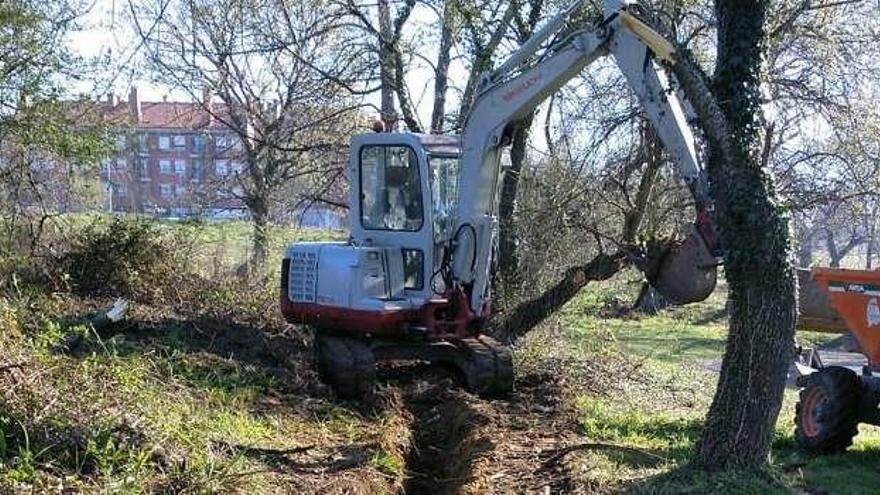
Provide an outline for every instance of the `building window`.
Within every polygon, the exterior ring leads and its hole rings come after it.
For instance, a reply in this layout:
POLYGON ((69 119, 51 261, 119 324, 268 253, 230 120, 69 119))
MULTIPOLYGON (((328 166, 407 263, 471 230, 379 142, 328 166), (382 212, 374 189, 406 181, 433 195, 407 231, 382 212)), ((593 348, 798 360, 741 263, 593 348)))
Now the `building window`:
POLYGON ((230 172, 233 174, 239 174, 241 173, 243 169, 243 165, 239 162, 233 161, 234 162, 230 162, 230 172))
POLYGON ((215 175, 222 177, 226 176, 229 172, 228 167, 228 160, 217 160, 215 163, 215 175))
POLYGON ((138 137, 138 151, 141 153, 149 153, 149 144, 148 135, 144 134, 140 134, 138 137))
POLYGON ((119 151, 124 151, 126 148, 126 136, 122 134, 116 136, 116 150, 119 151))
POLYGON ((120 158, 116 160, 116 162, 115 167, 117 171, 124 171, 127 167, 127 160, 124 158, 120 158))
POLYGON ((114 194, 120 197, 125 197, 127 194, 127 188, 125 184, 114 184, 113 187, 114 194))
POLYGON ((175 188, 175 196, 180 197, 184 196, 186 191, 183 185, 176 185, 175 188))
POLYGON ((136 168, 138 176, 140 180, 149 180, 148 160, 142 158, 136 158, 136 168))
POLYGON ((196 159, 192 161, 191 168, 191 179, 196 182, 201 181, 204 177, 204 163, 201 159, 196 159))
POLYGON ((186 136, 184 135, 174 135, 173 138, 173 143, 174 147, 179 149, 181 148, 185 148, 186 146, 186 136))
POLYGON ((162 135, 164 136, 159 136, 158 141, 158 148, 161 150, 166 150, 170 149, 170 138, 171 137, 167 136, 162 135))
POLYGON ((172 185, 170 184, 161 184, 160 187, 160 193, 162 197, 171 197, 173 192, 172 185))
POLYGON ((193 137, 193 147, 192 149, 193 153, 197 153, 200 154, 205 152, 205 137, 201 135, 197 135, 193 137))
POLYGON ((160 160, 159 159, 160 172, 164 174, 170 174, 171 172, 171 160, 164 159, 160 160))
POLYGON ((215 148, 219 150, 225 150, 229 145, 229 141, 227 135, 218 135, 214 137, 215 148))
POLYGON ((183 175, 186 171, 186 161, 182 159, 177 159, 174 161, 175 173, 179 175, 183 175))

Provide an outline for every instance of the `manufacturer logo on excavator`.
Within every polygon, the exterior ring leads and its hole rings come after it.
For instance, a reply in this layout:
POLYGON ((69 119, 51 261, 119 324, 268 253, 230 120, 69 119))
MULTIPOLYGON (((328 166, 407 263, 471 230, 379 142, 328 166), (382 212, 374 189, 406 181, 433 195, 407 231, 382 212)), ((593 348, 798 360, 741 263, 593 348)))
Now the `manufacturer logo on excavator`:
POLYGON ((539 72, 528 77, 512 89, 502 95, 503 99, 508 102, 510 101, 535 85, 539 81, 543 78, 539 72))

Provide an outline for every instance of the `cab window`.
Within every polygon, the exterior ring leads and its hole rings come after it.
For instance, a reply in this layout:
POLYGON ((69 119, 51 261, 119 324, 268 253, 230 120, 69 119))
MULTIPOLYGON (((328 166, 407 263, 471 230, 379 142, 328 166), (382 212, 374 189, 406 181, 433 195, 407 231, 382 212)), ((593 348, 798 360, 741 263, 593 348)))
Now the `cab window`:
POLYGON ((458 185, 460 169, 460 158, 456 156, 431 156, 429 159, 432 208, 433 227, 435 241, 441 242, 451 238, 455 213, 458 203, 458 185))
POLYGON ((417 155, 410 147, 402 146, 381 145, 363 147, 360 152, 361 222, 365 229, 376 230, 417 231, 421 229, 423 224, 423 212, 421 190, 417 155))

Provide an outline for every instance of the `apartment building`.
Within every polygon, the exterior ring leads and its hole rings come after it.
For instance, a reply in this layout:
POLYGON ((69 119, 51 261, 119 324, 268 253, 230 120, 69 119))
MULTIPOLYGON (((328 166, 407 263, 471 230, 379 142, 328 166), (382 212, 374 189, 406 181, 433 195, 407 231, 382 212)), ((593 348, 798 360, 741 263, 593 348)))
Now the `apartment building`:
POLYGON ((118 131, 115 151, 102 165, 102 178, 108 191, 108 208, 116 212, 133 212, 176 217, 199 215, 215 217, 239 217, 247 215, 239 197, 241 190, 235 183, 235 174, 243 170, 241 141, 236 133, 223 124, 222 107, 205 107, 211 103, 209 95, 203 95, 205 104, 185 102, 153 101, 141 101, 136 88, 132 88, 126 100, 110 95, 101 104, 105 117, 118 131))

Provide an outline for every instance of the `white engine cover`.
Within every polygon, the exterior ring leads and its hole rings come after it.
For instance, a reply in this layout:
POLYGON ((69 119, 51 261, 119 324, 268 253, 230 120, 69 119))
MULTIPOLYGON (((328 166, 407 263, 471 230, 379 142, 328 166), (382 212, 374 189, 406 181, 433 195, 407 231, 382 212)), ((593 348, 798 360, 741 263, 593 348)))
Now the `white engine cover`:
POLYGON ((292 244, 287 248, 286 256, 290 261, 287 291, 289 300, 294 303, 364 310, 399 310, 413 307, 412 302, 404 295, 402 266, 399 249, 387 249, 380 247, 364 247, 338 242, 306 242, 292 244))

